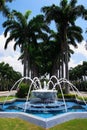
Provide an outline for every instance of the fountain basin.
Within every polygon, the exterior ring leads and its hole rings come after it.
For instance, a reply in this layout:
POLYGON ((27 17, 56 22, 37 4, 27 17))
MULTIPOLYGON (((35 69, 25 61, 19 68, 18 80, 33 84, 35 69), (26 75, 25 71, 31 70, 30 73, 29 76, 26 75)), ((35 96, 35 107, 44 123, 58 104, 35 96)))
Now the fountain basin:
MULTIPOLYGON (((59 108, 55 108, 51 109, 49 108, 50 109, 48 110, 52 110, 50 113, 50 111, 44 111, 44 107, 41 112, 39 110, 41 109, 37 108, 34 109, 34 108, 30 110, 30 113, 29 111, 30 107, 29 109, 27 108, 28 111, 24 112, 24 109, 26 101, 17 99, 16 100, 5 104, 3 109, 3 113, 1 110, 0 115, 0 117, 8 118, 9 117, 14 118, 16 117, 21 118, 35 124, 40 126, 44 128, 50 128, 58 124, 68 121, 72 119, 81 118, 87 118, 87 106, 85 106, 81 101, 81 104, 79 100, 79 102, 73 100, 73 101, 66 102, 68 107, 69 107, 68 111, 66 112, 61 108, 60 110, 60 105, 62 104, 63 106, 63 102, 59 102, 59 101, 57 102, 59 106, 59 108), (81 107, 78 106, 82 105, 81 106, 81 107), (36 113, 35 110, 36 109, 36 113), (56 110, 58 111, 55 111, 56 110)), ((55 107, 53 106, 55 105, 49 104, 48 105, 48 106, 51 105, 51 107, 55 107)), ((41 108, 41 104, 37 104, 38 107, 40 105, 41 108)), ((35 107, 37 106, 33 106, 31 107, 35 107)), ((43 105, 47 105, 48 104, 45 104, 43 105)), ((47 108, 45 109, 49 109, 48 108, 47 108)), ((34 103, 33 105, 35 105, 34 103)))
MULTIPOLYGON (((45 99, 49 100, 50 98, 50 101, 55 101, 57 97, 57 90, 51 90, 43 89, 40 89, 36 90, 32 90, 31 94, 32 92, 31 96, 32 95, 31 97, 36 98, 40 98, 42 100, 47 100, 45 99)), ((48 102, 49 102, 49 101, 48 100, 48 102)))

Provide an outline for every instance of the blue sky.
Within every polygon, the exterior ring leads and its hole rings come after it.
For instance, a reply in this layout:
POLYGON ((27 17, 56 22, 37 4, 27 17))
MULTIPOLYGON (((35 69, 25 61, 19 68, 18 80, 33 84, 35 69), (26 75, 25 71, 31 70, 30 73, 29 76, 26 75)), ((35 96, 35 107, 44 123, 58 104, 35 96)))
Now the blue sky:
MULTIPOLYGON (((18 50, 14 52, 13 50, 13 46, 12 45, 14 44, 14 40, 13 42, 12 40, 8 47, 7 50, 2 49, 4 48, 5 40, 6 40, 3 35, 4 29, 2 27, 2 23, 3 23, 5 19, 2 15, 1 13, 0 15, 0 62, 4 61, 4 62, 8 63, 16 70, 22 72, 22 66, 20 61, 17 61, 18 57, 20 56, 20 52, 18 50)), ((31 10, 32 12, 30 19, 34 16, 36 16, 38 14, 42 13, 41 11, 41 7, 50 5, 55 4, 59 5, 59 2, 62 0, 15 0, 10 4, 7 5, 12 9, 14 9, 23 13, 25 13, 26 10, 31 10)), ((69 66, 72 67, 77 66, 75 65, 80 64, 84 61, 87 61, 87 50, 85 50, 85 42, 87 39, 87 34, 85 34, 85 33, 87 26, 87 21, 85 21, 80 19, 79 18, 76 22, 77 25, 83 28, 83 32, 84 40, 83 39, 82 43, 78 43, 78 49, 75 49, 73 48, 75 52, 72 56, 70 61, 69 66)), ((78 0, 78 3, 76 4, 83 4, 87 9, 87 1, 85 0, 78 0)))

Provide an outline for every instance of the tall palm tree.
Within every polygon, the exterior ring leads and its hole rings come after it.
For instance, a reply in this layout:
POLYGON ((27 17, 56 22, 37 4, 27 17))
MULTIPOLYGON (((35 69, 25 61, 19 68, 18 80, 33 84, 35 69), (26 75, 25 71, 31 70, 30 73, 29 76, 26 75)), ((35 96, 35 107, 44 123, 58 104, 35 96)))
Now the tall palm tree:
POLYGON ((34 51, 31 51, 32 58, 32 62, 31 60, 32 64, 31 69, 34 74, 33 76, 39 76, 37 74, 39 73, 34 71, 37 71, 35 70, 39 71, 37 69, 37 63, 36 59, 38 58, 36 58, 40 48, 39 47, 41 44, 46 43, 47 43, 49 32, 50 34, 50 29, 44 20, 44 16, 42 15, 38 15, 32 19, 30 23, 30 31, 31 29, 30 34, 32 30, 33 34, 32 32, 32 37, 31 46, 29 47, 29 51, 30 53, 30 49, 34 51))
POLYGON ((58 28, 58 30, 61 35, 61 45, 62 51, 65 56, 65 60, 66 70, 65 75, 66 73, 66 79, 69 79, 68 66, 68 28, 73 26, 74 24, 75 26, 75 20, 76 22, 77 18, 83 16, 84 12, 85 9, 83 5, 75 5, 77 4, 77 0, 71 0, 68 4, 68 1, 67 0, 63 0, 60 2, 60 6, 52 5, 53 6, 43 7, 42 9, 45 14, 46 20, 47 22, 51 22, 49 21, 54 20, 58 28))
MULTIPOLYGON (((30 34, 28 34, 32 37, 31 38, 29 42, 30 43, 28 47, 28 51, 29 53, 31 65, 30 63, 30 69, 32 73, 32 77, 38 76, 40 68, 40 64, 38 63, 42 62, 40 60, 42 59, 38 57, 41 57, 43 49, 42 50, 42 45, 43 47, 46 43, 47 45, 48 38, 49 32, 50 34, 50 29, 47 25, 44 20, 44 16, 42 15, 38 15, 31 20, 29 25, 30 29, 29 28, 30 32, 29 30, 30 34)), ((23 59, 24 52, 23 52, 20 58, 20 59, 24 60, 23 59)), ((27 57, 27 59, 29 59, 29 57, 27 57)), ((28 61, 30 60, 26 60, 28 61)))
POLYGON ((2 12, 4 16, 9 17, 10 11, 10 10, 6 4, 8 2, 12 2, 14 0, 0 0, 0 12, 2 12))
POLYGON ((14 10, 12 13, 13 14, 13 18, 11 19, 7 19, 3 24, 4 29, 5 27, 5 31, 4 34, 6 38, 9 31, 10 34, 6 41, 5 46, 5 50, 7 47, 8 43, 10 43, 10 41, 14 39, 14 41, 15 39, 14 50, 16 50, 16 46, 19 46, 21 49, 22 50, 24 51, 24 76, 26 76, 26 64, 27 60, 26 62, 27 49, 26 49, 28 45, 28 29, 29 23, 28 19, 31 13, 31 11, 27 11, 24 15, 21 13, 14 10))
MULTIPOLYGON (((40 45, 39 48, 40 48, 39 51, 40 49, 38 56, 39 57, 36 57, 37 60, 39 64, 38 64, 40 69, 39 69, 42 74, 45 75, 43 74, 48 74, 52 75, 53 71, 54 72, 56 76, 56 67, 54 65, 54 60, 56 56, 57 53, 58 55, 58 46, 56 45, 58 45, 56 41, 56 40, 53 39, 53 36, 51 40, 51 36, 50 35, 46 43, 45 42, 40 45)), ((55 65, 57 61, 55 59, 55 65)))
MULTIPOLYGON (((62 45, 61 40, 61 34, 58 32, 52 32, 51 38, 52 36, 53 43, 54 44, 56 49, 53 54, 55 55, 54 58, 52 58, 54 66, 53 69, 54 70, 57 72, 58 72, 58 71, 54 69, 58 69, 59 70, 59 74, 56 74, 58 76, 59 75, 59 78, 63 78, 64 72, 63 68, 65 67, 63 67, 65 62, 65 57, 64 59, 65 55, 61 52, 63 52, 61 45, 62 45), (57 66, 58 68, 55 67, 57 66), (57 63, 58 65, 56 65, 57 63)), ((67 34, 68 38, 67 43, 68 41, 68 52, 69 50, 68 55, 68 60, 70 57, 72 53, 73 55, 73 50, 71 50, 69 46, 70 44, 74 46, 76 49, 77 45, 76 42, 81 42, 83 38, 82 35, 82 29, 79 27, 74 25, 74 26, 71 27, 71 25, 67 30, 67 34)), ((52 42, 52 41, 48 41, 51 42, 52 42)), ((54 72, 53 73, 54 75, 54 72)))
POLYGON ((13 39, 15 40, 14 48, 15 50, 17 45, 18 47, 18 44, 21 49, 21 52, 23 55, 24 73, 24 76, 27 76, 28 74, 29 73, 31 60, 29 50, 30 52, 31 47, 30 45, 32 44, 37 48, 38 39, 40 39, 39 41, 46 39, 48 34, 49 30, 48 26, 44 23, 44 19, 43 15, 39 15, 29 21, 29 19, 28 19, 31 13, 31 11, 27 11, 24 15, 21 13, 14 10, 12 13, 13 13, 13 18, 11 19, 9 19, 3 23, 3 27, 5 27, 6 28, 4 34, 6 38, 8 32, 10 32, 10 34, 6 41, 5 45, 5 49, 6 49, 9 42, 13 39), (47 33, 44 32, 47 31, 47 33))

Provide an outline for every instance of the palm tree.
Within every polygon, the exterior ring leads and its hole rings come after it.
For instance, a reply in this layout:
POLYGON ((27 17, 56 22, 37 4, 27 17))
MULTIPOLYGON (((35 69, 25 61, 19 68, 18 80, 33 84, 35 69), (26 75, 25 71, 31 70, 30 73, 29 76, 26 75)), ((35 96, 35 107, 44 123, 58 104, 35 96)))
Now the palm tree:
POLYGON ((9 31, 10 34, 6 41, 5 46, 5 50, 7 47, 8 43, 10 43, 10 41, 14 39, 14 41, 15 39, 14 50, 16 50, 16 46, 19 46, 21 49, 22 50, 24 51, 24 76, 26 76, 26 64, 27 60, 26 59, 27 55, 26 57, 27 53, 27 49, 26 49, 28 45, 28 29, 29 23, 28 19, 31 13, 31 11, 27 11, 24 15, 21 13, 14 10, 12 13, 13 14, 13 18, 12 19, 8 19, 3 23, 3 27, 6 28, 4 34, 6 38, 9 31))
POLYGON ((6 4, 6 2, 12 2, 14 0, 0 0, 0 12, 2 12, 4 16, 9 17, 10 11, 10 10, 6 4))
MULTIPOLYGON (((40 74, 40 67, 42 59, 44 60, 43 53, 42 55, 43 51, 43 47, 44 49, 43 45, 44 46, 47 44, 49 32, 50 32, 50 29, 44 21, 44 16, 42 15, 37 15, 37 16, 33 18, 30 22, 29 27, 30 25, 30 34, 29 34, 31 37, 31 41, 30 39, 28 49, 29 55, 27 55, 31 57, 28 57, 27 58, 28 63, 30 61, 31 65, 30 63, 30 68, 32 75, 32 77, 39 76, 40 76, 41 72, 40 74), (29 58, 31 59, 29 60, 28 60, 29 58)), ((18 59, 22 59, 23 62, 23 57, 24 53, 22 53, 21 57, 18 59)), ((28 67, 28 71, 29 73, 29 69, 28 67)))
POLYGON ((6 38, 8 32, 10 32, 10 36, 7 39, 5 45, 5 49, 6 49, 9 42, 13 39, 15 40, 14 51, 16 48, 17 45, 18 47, 18 44, 21 49, 22 56, 23 60, 24 68, 24 76, 28 76, 29 70, 30 72, 31 57, 29 52, 31 48, 30 44, 31 45, 32 44, 37 48, 38 43, 38 39, 41 39, 39 40, 40 42, 45 39, 46 39, 49 31, 49 27, 44 23, 44 19, 43 15, 39 15, 29 21, 28 19, 31 13, 31 11, 27 11, 24 15, 21 13, 14 10, 12 13, 13 13, 13 18, 11 19, 9 19, 3 23, 3 27, 5 27, 6 28, 4 34, 6 38), (47 33, 44 32, 46 31, 47 33))
MULTIPOLYGON (((49 23, 53 20, 54 20, 57 26, 58 30, 59 34, 60 32, 61 42, 61 46, 62 54, 65 55, 65 69, 66 67, 65 71, 66 69, 65 75, 66 79, 69 79, 68 64, 68 28, 74 26, 75 24, 75 20, 76 22, 77 18, 83 16, 84 12, 85 9, 83 5, 75 5, 77 4, 77 0, 71 0, 68 4, 68 1, 67 0, 63 0, 60 2, 60 6, 52 5, 53 6, 43 7, 42 10, 45 14, 46 21, 49 23)), ((67 92, 68 94, 68 89, 67 92)))
MULTIPOLYGON (((56 40, 52 39, 51 38, 49 35, 47 42, 45 43, 44 41, 43 43, 39 45, 39 49, 38 56, 36 56, 36 61, 37 61, 40 73, 43 75, 50 74, 51 76, 53 72, 55 73, 56 76, 56 74, 56 66, 55 68, 53 62, 54 64, 54 60, 57 53, 58 55, 58 46, 55 45, 57 44, 56 40), (55 70, 54 72, 53 70, 54 70, 55 70)), ((56 65, 56 60, 55 63, 56 65)))
MULTIPOLYGON (((51 36, 53 41, 48 41, 50 42, 49 43, 53 42, 51 43, 54 44, 55 48, 54 49, 55 49, 53 55, 54 53, 54 58, 51 58, 52 61, 53 59, 53 67, 54 65, 53 69, 53 73, 51 74, 54 74, 57 76, 59 75, 59 78, 63 78, 64 74, 64 69, 63 71, 64 66, 63 68, 65 61, 65 57, 64 59, 65 55, 61 52, 63 51, 61 45, 62 45, 61 40, 61 34, 53 31, 52 32, 51 36), (59 70, 59 73, 60 74, 55 74, 56 71, 57 73, 58 71, 54 69, 57 69, 59 70), (57 68, 56 67, 57 65, 57 68)), ((76 42, 81 42, 83 38, 82 35, 82 29, 79 27, 74 25, 74 26, 71 27, 71 25, 67 30, 67 34, 68 38, 67 43, 68 41, 68 52, 69 50, 68 55, 68 60, 70 58, 71 54, 75 53, 72 51, 74 50, 71 50, 69 46, 70 44, 74 46, 76 49, 77 45, 76 42)), ((53 46, 52 49, 53 50, 53 46)))
POLYGON ((38 69, 37 62, 37 58, 36 58, 39 53, 38 53, 40 49, 40 47, 39 46, 44 43, 47 43, 48 39, 48 36, 50 32, 50 29, 44 20, 44 16, 42 15, 38 15, 32 19, 30 23, 30 31, 31 29, 30 33, 30 35, 32 31, 32 36, 31 37, 32 41, 31 42, 30 40, 31 44, 29 47, 29 52, 32 52, 28 54, 32 55, 29 57, 33 57, 31 59, 31 70, 33 74, 33 77, 38 76, 38 69))

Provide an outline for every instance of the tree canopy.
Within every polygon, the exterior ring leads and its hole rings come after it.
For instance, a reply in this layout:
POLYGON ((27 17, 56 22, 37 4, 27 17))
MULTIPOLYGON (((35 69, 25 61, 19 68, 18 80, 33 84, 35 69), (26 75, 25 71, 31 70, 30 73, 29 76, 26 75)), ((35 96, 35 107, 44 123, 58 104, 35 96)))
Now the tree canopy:
POLYGON ((16 49, 16 46, 20 46, 21 54, 19 58, 22 62, 24 66, 24 76, 31 76, 29 75, 30 73, 32 78, 33 77, 38 76, 39 77, 46 74, 47 73, 51 75, 55 75, 59 78, 63 78, 65 74, 65 78, 69 79, 69 75, 68 70, 69 70, 68 65, 69 60, 74 51, 70 49, 70 45, 72 45, 77 48, 77 42, 81 42, 83 39, 81 26, 80 28, 77 24, 76 26, 76 20, 80 17, 86 19, 87 10, 85 9, 83 5, 77 5, 77 0, 69 0, 71 1, 65 0, 61 0, 59 4, 60 5, 55 5, 47 6, 43 7, 42 10, 44 14, 38 15, 29 20, 29 18, 31 11, 28 11, 23 14, 22 13, 15 10, 12 11, 12 17, 7 19, 3 24, 3 26, 5 30, 4 34, 6 38, 8 32, 10 33, 9 37, 7 39, 5 45, 6 49, 9 42, 14 39, 15 40, 14 49, 16 49), (56 27, 56 31, 51 29, 50 28, 49 23, 54 20, 56 27))
POLYGON ((75 80, 83 80, 84 79, 85 80, 87 76, 87 62, 85 61, 84 60, 82 65, 78 65, 75 67, 70 69, 69 72, 69 76, 70 80, 74 81, 75 80))
POLYGON ((14 84, 16 81, 22 77, 20 73, 15 71, 11 66, 10 67, 8 63, 1 62, 0 65, 0 90, 10 90, 10 89, 14 84))

